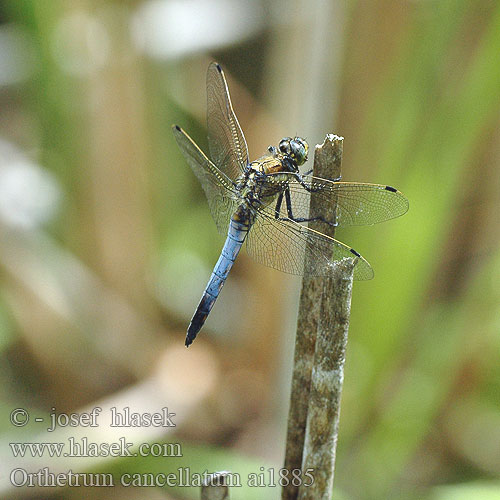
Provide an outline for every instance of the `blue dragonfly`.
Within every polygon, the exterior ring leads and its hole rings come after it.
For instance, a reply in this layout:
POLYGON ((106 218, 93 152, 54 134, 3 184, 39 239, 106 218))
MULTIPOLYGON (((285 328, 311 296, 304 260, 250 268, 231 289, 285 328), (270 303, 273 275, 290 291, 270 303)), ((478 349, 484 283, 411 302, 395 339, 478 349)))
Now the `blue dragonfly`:
POLYGON ((373 278, 373 270, 367 261, 354 249, 306 225, 310 221, 319 221, 333 226, 366 225, 377 223, 402 215, 408 210, 408 201, 401 192, 391 186, 363 183, 341 182, 314 177, 309 173, 301 174, 299 168, 308 158, 308 143, 300 137, 284 137, 277 147, 270 146, 266 155, 250 163, 245 138, 233 109, 224 73, 219 63, 210 63, 207 74, 207 123, 210 160, 181 127, 173 125, 174 136, 186 160, 203 187, 218 231, 227 238, 222 251, 187 330, 185 345, 189 347, 204 324, 227 278, 229 272, 244 242, 249 254, 260 263, 284 272, 299 275, 315 276, 328 275, 334 262, 347 258, 355 258, 354 279, 367 280, 373 278), (325 212, 310 213, 311 197, 317 197, 315 207, 325 207, 325 212), (337 202, 333 218, 325 214, 333 198, 337 202))

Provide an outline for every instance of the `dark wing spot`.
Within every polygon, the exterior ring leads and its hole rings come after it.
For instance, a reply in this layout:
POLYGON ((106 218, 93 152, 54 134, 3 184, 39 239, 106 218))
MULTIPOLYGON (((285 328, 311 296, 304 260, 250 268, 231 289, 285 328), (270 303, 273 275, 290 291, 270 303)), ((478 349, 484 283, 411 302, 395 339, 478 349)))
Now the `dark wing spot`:
POLYGON ((219 72, 222 73, 222 69, 220 65, 217 63, 216 62, 216 67, 219 72))
POLYGON ((361 256, 357 251, 352 248, 351 247, 350 252, 353 254, 357 257, 361 257, 361 256))
POLYGON ((394 188, 390 186, 386 186, 385 189, 391 192, 395 192, 393 193, 397 192, 397 189, 394 188))
POLYGON ((174 125, 174 127, 177 131, 181 131, 181 129, 178 125, 174 125))

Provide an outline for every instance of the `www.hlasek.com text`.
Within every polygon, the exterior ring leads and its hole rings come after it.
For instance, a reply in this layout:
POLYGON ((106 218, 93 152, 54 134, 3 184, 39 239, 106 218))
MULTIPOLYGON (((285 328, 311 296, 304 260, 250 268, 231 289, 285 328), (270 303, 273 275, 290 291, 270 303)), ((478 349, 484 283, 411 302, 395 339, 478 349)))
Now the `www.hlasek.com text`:
POLYGON ((117 442, 102 442, 98 443, 89 441, 89 439, 85 437, 78 439, 71 437, 66 441, 62 442, 35 442, 9 443, 12 454, 15 458, 36 457, 147 457, 183 457, 181 443, 142 443, 136 446, 131 442, 127 442, 125 437, 121 437, 117 442))

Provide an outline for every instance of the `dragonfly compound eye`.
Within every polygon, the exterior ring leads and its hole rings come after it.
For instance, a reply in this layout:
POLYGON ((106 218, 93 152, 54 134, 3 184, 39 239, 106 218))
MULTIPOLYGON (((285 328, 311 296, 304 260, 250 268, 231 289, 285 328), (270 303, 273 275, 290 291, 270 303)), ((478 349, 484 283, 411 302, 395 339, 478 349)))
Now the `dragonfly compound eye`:
POLYGON ((294 139, 290 141, 291 155, 295 160, 298 166, 304 164, 307 159, 308 151, 308 146, 307 142, 303 139, 299 137, 295 137, 294 139))

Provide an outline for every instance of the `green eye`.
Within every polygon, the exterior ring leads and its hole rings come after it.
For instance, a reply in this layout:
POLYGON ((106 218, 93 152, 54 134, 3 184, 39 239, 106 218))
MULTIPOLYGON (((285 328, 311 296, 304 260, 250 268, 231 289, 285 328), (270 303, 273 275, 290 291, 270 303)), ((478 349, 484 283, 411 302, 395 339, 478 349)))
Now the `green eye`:
POLYGON ((302 165, 307 159, 308 149, 308 145, 306 141, 299 137, 297 137, 292 140, 290 144, 291 148, 291 154, 296 161, 298 166, 302 165))

